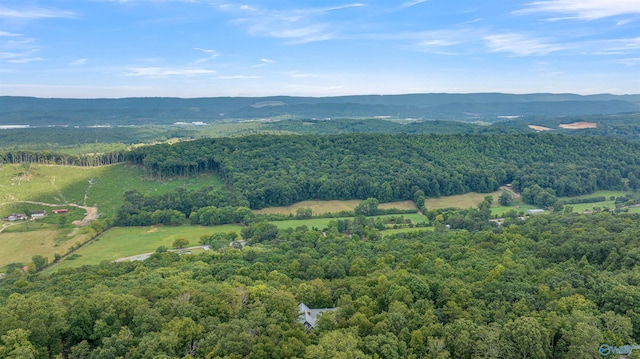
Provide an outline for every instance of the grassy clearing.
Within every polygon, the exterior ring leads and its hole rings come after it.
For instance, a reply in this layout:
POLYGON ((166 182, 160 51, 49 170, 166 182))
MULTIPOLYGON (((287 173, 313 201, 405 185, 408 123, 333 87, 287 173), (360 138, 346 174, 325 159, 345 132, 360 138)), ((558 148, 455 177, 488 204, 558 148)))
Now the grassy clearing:
POLYGON ((417 209, 417 208, 416 204, 412 201, 400 201, 396 202, 380 203, 378 207, 381 209, 394 209, 404 210, 417 209))
POLYGON ((115 227, 102 234, 98 239, 86 245, 76 252, 80 256, 73 260, 66 260, 51 269, 55 270, 86 265, 95 265, 105 260, 112 260, 145 253, 153 252, 160 246, 171 248, 173 241, 178 238, 184 238, 189 240, 189 246, 198 245, 200 236, 218 233, 235 231, 239 234, 242 227, 238 225, 224 225, 212 227, 189 226, 167 227, 162 226, 146 227, 115 227))
POLYGON ((633 207, 629 208, 628 214, 629 213, 640 213, 640 207, 633 207))
POLYGON ((19 201, 36 201, 55 204, 74 203, 81 205, 97 206, 103 218, 113 216, 114 212, 122 205, 123 196, 126 191, 137 190, 143 193, 154 194, 161 194, 179 187, 190 189, 195 189, 207 186, 222 187, 222 182, 218 177, 211 175, 205 175, 186 179, 180 178, 162 181, 145 180, 143 171, 139 168, 120 164, 111 166, 95 167, 83 167, 36 165, 25 166, 21 165, 0 165, 0 215, 5 215, 14 211, 19 201))
POLYGON ((459 208, 464 209, 473 207, 476 208, 483 201, 486 196, 493 196, 493 204, 497 206, 498 204, 498 198, 502 193, 502 191, 497 191, 492 193, 477 193, 473 192, 459 195, 447 196, 432 198, 428 198, 425 202, 427 209, 452 208, 459 208))
POLYGON ((577 199, 591 198, 596 197, 603 196, 607 199, 604 201, 592 203, 575 204, 571 204, 565 205, 573 207, 573 212, 580 212, 589 211, 596 207, 602 207, 615 208, 615 201, 608 199, 612 196, 616 197, 623 196, 632 192, 618 191, 607 191, 603 190, 601 191, 597 191, 591 194, 574 197, 562 197, 558 199, 562 200, 577 199))
POLYGON ((54 258, 55 253, 64 254, 76 241, 71 237, 67 237, 68 230, 63 230, 50 226, 46 226, 38 230, 32 230, 26 233, 26 224, 20 224, 20 225, 9 227, 13 230, 6 230, 0 233, 0 269, 11 263, 21 263, 28 264, 34 255, 41 255, 47 257, 51 263, 54 258))
MULTIPOLYGON (((317 218, 297 220, 277 221, 271 222, 279 228, 282 229, 291 228, 295 228, 301 226, 306 226, 310 228, 315 228, 322 229, 327 227, 330 221, 340 219, 348 219, 353 220, 353 217, 348 217, 344 218, 317 218)), ((410 219, 415 223, 422 223, 427 221, 426 217, 422 215, 418 214, 403 214, 404 218, 410 219)), ((374 216, 370 218, 375 218, 379 217, 383 218, 388 217, 396 217, 402 215, 385 215, 381 216, 374 216)))
POLYGON ((514 201, 513 205, 509 206, 503 206, 499 205, 494 207, 490 207, 492 216, 493 215, 497 215, 499 217, 503 217, 504 213, 512 210, 516 210, 516 212, 525 211, 529 209, 535 209, 539 208, 539 207, 532 205, 524 204, 523 202, 519 201, 514 201))
MULTIPOLYGON (((311 208, 313 214, 333 213, 343 211, 353 211, 358 204, 362 202, 361 200, 343 200, 321 201, 309 200, 296 203, 289 206, 276 207, 272 207, 254 211, 257 214, 282 214, 286 215, 291 214, 296 214, 299 208, 311 208)), ((414 209, 418 209, 413 201, 401 201, 399 202, 379 203, 379 209, 389 209, 394 208, 403 210, 414 209)))

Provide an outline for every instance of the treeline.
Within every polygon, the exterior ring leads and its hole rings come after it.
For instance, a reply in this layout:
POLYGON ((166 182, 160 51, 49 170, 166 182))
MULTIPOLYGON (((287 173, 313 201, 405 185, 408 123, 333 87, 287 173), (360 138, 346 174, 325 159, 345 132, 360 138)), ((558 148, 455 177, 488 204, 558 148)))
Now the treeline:
POLYGON ((16 150, 14 151, 0 151, 0 163, 13 164, 18 164, 22 163, 29 164, 50 164, 76 166, 98 166, 109 165, 124 162, 126 157, 124 151, 83 155, 76 155, 57 152, 41 151, 24 151, 16 150))
POLYGON ((191 141, 168 145, 159 145, 139 148, 127 153, 127 160, 144 167, 148 176, 154 178, 192 175, 209 172, 217 172, 232 190, 248 200, 249 207, 255 209, 273 206, 282 206, 309 199, 323 200, 376 198, 382 202, 415 199, 419 189, 426 198, 473 192, 487 193, 497 190, 500 184, 512 183, 515 190, 520 192, 535 185, 558 197, 584 195, 600 189, 623 189, 632 178, 635 185, 640 174, 640 145, 619 140, 589 137, 550 135, 437 135, 343 134, 339 136, 280 136, 264 135, 191 141))
MULTIPOLYGON (((533 358, 598 358, 600 345, 619 346, 640 342, 640 290, 636 283, 640 270, 640 216, 601 213, 584 215, 575 214, 540 216, 481 231, 456 231, 414 232, 366 239, 341 235, 337 227, 351 225, 335 221, 325 233, 307 228, 280 230, 267 223, 252 225, 242 232, 249 245, 239 249, 227 246, 195 255, 159 250, 143 262, 111 263, 57 271, 48 275, 24 275, 18 270, 8 273, 0 284, 0 357, 7 358, 187 358, 306 358, 390 358, 533 358), (321 316, 310 331, 298 322, 298 304, 302 302, 312 308, 338 308, 321 316)), ((222 242, 237 238, 235 234, 220 234, 222 242)))
POLYGON ((190 218, 192 224, 215 225, 233 223, 251 223, 254 217, 253 213, 248 207, 248 202, 243 198, 225 190, 207 187, 197 190, 187 190, 183 188, 179 188, 161 195, 153 195, 143 194, 134 190, 125 193, 122 207, 117 212, 114 222, 115 226, 142 226, 154 224, 179 225, 184 223, 186 218, 190 218))

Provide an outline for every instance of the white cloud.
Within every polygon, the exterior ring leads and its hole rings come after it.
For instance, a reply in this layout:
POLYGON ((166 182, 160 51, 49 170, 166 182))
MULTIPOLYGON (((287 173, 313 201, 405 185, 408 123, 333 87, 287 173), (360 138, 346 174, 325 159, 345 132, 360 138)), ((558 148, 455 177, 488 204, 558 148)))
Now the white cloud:
POLYGON ((207 75, 214 74, 217 72, 213 70, 193 68, 177 68, 155 67, 137 67, 133 68, 130 68, 127 76, 155 77, 159 78, 163 77, 172 76, 188 76, 207 75))
POLYGON ((362 2, 328 7, 294 9, 290 10, 275 10, 227 4, 220 5, 218 9, 229 12, 237 13, 239 17, 235 19, 233 23, 245 26, 250 35, 286 39, 288 44, 302 44, 312 42, 331 40, 337 37, 341 27, 339 23, 333 23, 329 21, 319 21, 318 19, 334 11, 365 6, 362 2))
MULTIPOLYGON (((21 61, 25 59, 37 59, 32 55, 40 51, 37 49, 31 49, 31 50, 20 52, 9 52, 11 51, 0 52, 0 60, 6 60, 7 62, 18 63, 22 63, 21 61)), ((28 62, 30 61, 25 61, 28 62)))
POLYGON ((199 48, 194 48, 195 50, 206 53, 208 57, 196 59, 193 64, 201 64, 209 61, 218 57, 219 57, 219 55, 215 50, 199 48))
POLYGON ((254 68, 263 67, 269 65, 273 63, 275 63, 275 61, 270 59, 265 58, 261 58, 263 59, 260 59, 260 63, 257 64, 252 66, 254 68))
POLYGON ((628 67, 633 66, 640 65, 640 57, 636 58, 631 58, 619 59, 615 61, 616 63, 624 65, 628 67))
POLYGON ((528 37, 522 34, 508 33, 506 34, 499 34, 486 36, 484 37, 485 43, 491 52, 508 52, 518 56, 535 56, 546 55, 552 52, 560 51, 565 49, 565 47, 556 44, 552 44, 540 39, 528 37))
POLYGON ((228 80, 233 79, 256 79, 260 78, 259 76, 241 75, 233 75, 229 76, 220 76, 217 78, 222 79, 228 80))
POLYGON ((400 7, 400 9, 405 9, 422 3, 428 1, 426 0, 413 0, 403 3, 400 7))
POLYGON ((309 73, 305 73, 295 70, 287 73, 288 76, 294 78, 316 78, 321 77, 317 74, 309 73))
POLYGON ((41 61, 45 60, 41 57, 31 57, 29 58, 24 58, 12 59, 6 60, 6 62, 20 64, 21 64, 32 62, 41 61))
POLYGON ((77 14, 71 11, 51 9, 47 9, 38 7, 34 7, 23 9, 15 9, 0 7, 0 18, 4 18, 25 19, 30 20, 50 18, 73 18, 77 16, 77 14))
POLYGON ((0 37, 18 37, 23 36, 20 34, 14 33, 2 31, 0 31, 0 37))
POLYGON ((195 50, 203 52, 215 57, 219 56, 216 52, 215 50, 209 49, 198 48, 194 48, 195 50))
POLYGON ((568 19, 592 20, 615 16, 623 15, 640 14, 640 1, 636 0, 549 0, 545 1, 536 1, 526 4, 526 8, 515 12, 515 14, 540 13, 552 13, 563 14, 568 19))
POLYGON ((81 58, 72 61, 68 63, 68 65, 73 66, 81 66, 86 64, 87 60, 86 58, 81 58))

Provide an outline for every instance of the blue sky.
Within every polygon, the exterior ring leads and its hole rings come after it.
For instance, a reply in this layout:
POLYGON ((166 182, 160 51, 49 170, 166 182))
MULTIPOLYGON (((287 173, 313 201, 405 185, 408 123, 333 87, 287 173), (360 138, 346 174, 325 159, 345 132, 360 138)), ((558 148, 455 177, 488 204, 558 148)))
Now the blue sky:
POLYGON ((46 97, 100 97, 167 96, 185 97, 285 95, 304 96, 328 96, 363 94, 504 92, 515 93, 547 92, 600 93, 640 93, 640 0, 488 0, 334 1, 256 0, 241 1, 191 0, 1 0, 0 5, 0 95, 20 95, 46 97))

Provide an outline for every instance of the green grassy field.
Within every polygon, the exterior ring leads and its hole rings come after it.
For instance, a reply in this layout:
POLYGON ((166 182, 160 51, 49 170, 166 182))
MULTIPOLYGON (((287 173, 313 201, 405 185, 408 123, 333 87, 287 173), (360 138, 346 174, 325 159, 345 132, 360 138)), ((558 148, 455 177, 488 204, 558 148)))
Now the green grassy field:
POLYGON ((48 258, 51 263, 53 261, 55 253, 61 254, 66 253, 73 244, 85 234, 81 233, 73 233, 73 230, 67 229, 60 229, 55 226, 39 223, 30 223, 31 230, 27 231, 27 224, 23 223, 8 228, 0 234, 0 268, 4 269, 9 263, 20 263, 27 264, 31 262, 31 258, 35 255, 42 255, 48 258))
POLYGON ((153 252, 160 246, 171 248, 173 241, 178 238, 184 238, 189 240, 189 246, 199 245, 199 238, 203 235, 210 235, 216 233, 226 233, 234 231, 239 234, 242 227, 238 225, 224 225, 212 227, 186 226, 171 227, 167 226, 139 227, 115 227, 105 232, 94 241, 86 245, 76 252, 80 256, 73 260, 66 260, 49 270, 98 264, 105 260, 112 260, 145 253, 153 252))
MULTIPOLYGON (((285 215, 297 213, 298 208, 311 208, 313 214, 335 213, 342 211, 353 211, 356 206, 362 202, 361 200, 343 200, 321 201, 309 200, 296 203, 289 206, 276 207, 272 207, 254 211, 257 214, 283 214, 285 215)), ((403 210, 414 209, 418 209, 413 201, 401 201, 397 202, 382 203, 377 206, 381 209, 389 209, 394 208, 403 210)))
MULTIPOLYGON (((297 220, 275 221, 271 222, 279 228, 282 229, 299 227, 304 225, 310 228, 314 228, 322 229, 327 227, 330 221, 340 219, 348 219, 353 220, 353 217, 348 217, 344 218, 317 218, 297 220)), ((424 223, 427 219, 423 215, 417 214, 403 214, 404 218, 410 219, 415 223, 424 223)), ((402 215, 385 215, 381 216, 374 216, 370 218, 375 218, 379 217, 383 218, 388 217, 396 217, 402 215)))
POLYGON ((591 194, 581 196, 573 197, 564 197, 558 198, 561 200, 588 198, 603 196, 607 199, 605 201, 593 203, 575 204, 571 204, 565 205, 573 207, 573 212, 581 212, 593 210, 594 207, 602 207, 615 208, 615 200, 608 200, 612 196, 616 197, 623 196, 632 192, 618 191, 607 191, 603 190, 601 191, 597 191, 591 194))

